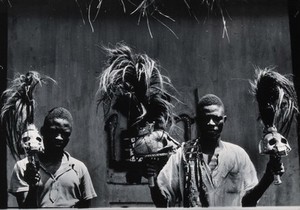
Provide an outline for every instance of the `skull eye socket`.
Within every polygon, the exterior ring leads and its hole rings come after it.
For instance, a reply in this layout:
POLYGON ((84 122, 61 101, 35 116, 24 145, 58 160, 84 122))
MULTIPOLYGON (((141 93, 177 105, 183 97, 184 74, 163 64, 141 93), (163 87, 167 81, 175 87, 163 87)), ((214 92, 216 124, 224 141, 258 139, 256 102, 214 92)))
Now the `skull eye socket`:
POLYGON ((30 139, 30 137, 26 137, 22 138, 23 142, 28 142, 30 139))
POLYGON ((282 143, 287 144, 287 140, 283 138, 281 140, 282 143))
POLYGON ((41 137, 37 137, 36 140, 40 142, 42 141, 41 137))
POLYGON ((271 139, 269 142, 270 145, 275 145, 276 141, 275 139, 271 139))

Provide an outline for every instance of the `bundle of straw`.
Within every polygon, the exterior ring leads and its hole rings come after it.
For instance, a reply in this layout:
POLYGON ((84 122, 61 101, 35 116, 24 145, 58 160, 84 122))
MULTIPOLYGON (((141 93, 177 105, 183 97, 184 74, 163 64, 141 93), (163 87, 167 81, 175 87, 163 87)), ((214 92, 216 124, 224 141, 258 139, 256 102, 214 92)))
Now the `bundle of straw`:
POLYGON ((274 68, 267 68, 263 69, 257 68, 256 71, 256 78, 251 82, 252 92, 255 96, 258 103, 260 118, 266 127, 276 127, 279 133, 286 136, 288 135, 290 128, 292 123, 293 117, 298 111, 297 96, 294 87, 293 82, 288 79, 284 76, 274 71, 274 68))
POLYGON ((123 44, 117 44, 114 49, 105 48, 108 55, 107 67, 106 68, 99 77, 100 79, 98 92, 100 96, 98 105, 102 102, 106 116, 112 108, 127 117, 129 128, 135 128, 137 131, 146 126, 147 123, 154 123, 154 129, 165 129, 173 119, 174 114, 171 99, 175 98, 166 88, 173 88, 173 87, 169 78, 161 74, 157 63, 145 54, 134 54, 130 48, 123 44))

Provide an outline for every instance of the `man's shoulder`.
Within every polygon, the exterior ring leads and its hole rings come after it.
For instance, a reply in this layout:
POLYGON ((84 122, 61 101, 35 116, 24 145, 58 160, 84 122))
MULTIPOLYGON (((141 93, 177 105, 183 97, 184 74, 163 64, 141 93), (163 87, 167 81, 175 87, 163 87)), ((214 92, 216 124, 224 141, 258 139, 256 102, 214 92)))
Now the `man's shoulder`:
POLYGON ((30 162, 29 161, 27 157, 26 157, 24 158, 23 158, 19 160, 17 160, 16 164, 15 162, 15 167, 24 168, 26 168, 26 164, 30 162))
POLYGON ((231 142, 225 141, 221 140, 223 141, 220 141, 223 146, 229 148, 243 149, 242 150, 244 149, 240 146, 236 144, 231 142))
POLYGON ((239 155, 243 154, 248 155, 244 148, 243 148, 240 146, 234 143, 233 143, 226 141, 221 141, 222 147, 223 147, 227 150, 231 150, 230 151, 233 155, 234 153, 239 155))
POLYGON ((67 155, 69 163, 75 167, 80 168, 81 168, 85 169, 86 167, 86 165, 80 160, 71 156, 68 152, 65 152, 66 156, 67 155))

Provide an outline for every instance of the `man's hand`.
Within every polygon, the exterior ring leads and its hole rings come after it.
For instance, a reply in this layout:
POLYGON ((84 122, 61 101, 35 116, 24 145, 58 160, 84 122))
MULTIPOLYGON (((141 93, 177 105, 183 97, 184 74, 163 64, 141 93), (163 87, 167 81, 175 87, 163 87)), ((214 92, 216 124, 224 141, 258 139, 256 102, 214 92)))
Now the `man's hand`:
MULTIPOLYGON (((148 179, 151 177, 153 177, 154 181, 154 183, 151 187, 149 184, 151 195, 151 197, 156 207, 167 207, 167 202, 164 196, 162 195, 160 190, 157 184, 157 180, 156 179, 159 173, 163 166, 160 161, 159 158, 151 158, 147 160, 146 165, 146 171, 148 179)), ((165 160, 164 163, 165 165, 165 160)))
POLYGON ((284 167, 281 161, 281 156, 277 154, 271 154, 270 157, 269 161, 267 165, 266 172, 266 174, 271 175, 278 175, 282 176, 284 172, 285 172, 284 167))
POLYGON ((27 163, 25 172, 24 173, 24 179, 28 184, 30 186, 36 186, 37 184, 40 180, 41 179, 40 174, 38 170, 38 166, 32 163, 27 163))
POLYGON ((242 206, 245 207, 249 207, 256 206, 258 201, 262 196, 263 194, 268 188, 272 183, 274 180, 274 175, 278 175, 281 176, 284 172, 283 164, 281 162, 281 156, 277 154, 273 153, 275 154, 270 155, 270 158, 266 168, 266 170, 262 178, 256 186, 252 189, 247 192, 246 193, 242 199, 242 206))
POLYGON ((146 171, 147 177, 154 177, 155 180, 161 169, 163 168, 167 161, 169 157, 167 156, 163 157, 159 156, 161 157, 147 157, 145 161, 146 165, 146 171))
POLYGON ((26 169, 24 172, 24 179, 27 183, 29 186, 29 191, 20 192, 16 194, 18 204, 20 208, 37 208, 37 198, 36 194, 37 188, 37 184, 40 180, 41 179, 40 175, 38 171, 39 165, 31 162, 30 162, 26 164, 26 169))
POLYGON ((155 186, 155 182, 158 174, 159 173, 158 160, 155 159, 157 158, 148 158, 146 161, 146 171, 147 177, 149 181, 149 186, 150 188, 155 186))

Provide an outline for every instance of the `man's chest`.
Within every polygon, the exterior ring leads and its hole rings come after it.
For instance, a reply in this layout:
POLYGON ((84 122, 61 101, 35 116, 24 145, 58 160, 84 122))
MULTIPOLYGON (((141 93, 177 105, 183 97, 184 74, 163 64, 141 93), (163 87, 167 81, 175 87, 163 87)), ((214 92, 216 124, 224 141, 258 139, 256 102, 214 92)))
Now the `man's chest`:
POLYGON ((58 164, 43 166, 42 164, 39 171, 41 176, 40 184, 39 184, 43 189, 47 189, 52 188, 55 186, 58 186, 64 188, 72 188, 79 185, 80 181, 78 173, 74 168, 74 164, 71 164, 67 162, 65 163, 60 164, 62 165, 56 165, 58 164))

